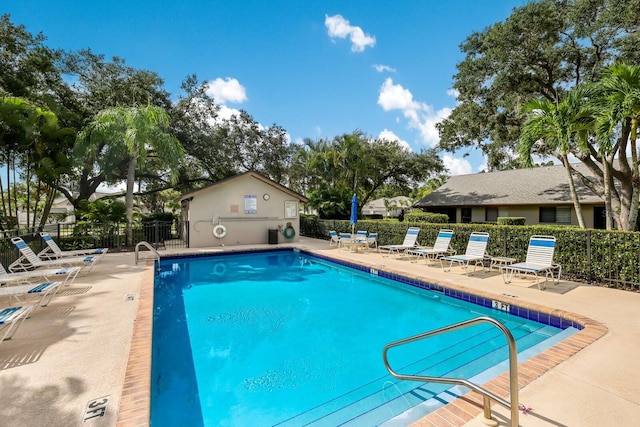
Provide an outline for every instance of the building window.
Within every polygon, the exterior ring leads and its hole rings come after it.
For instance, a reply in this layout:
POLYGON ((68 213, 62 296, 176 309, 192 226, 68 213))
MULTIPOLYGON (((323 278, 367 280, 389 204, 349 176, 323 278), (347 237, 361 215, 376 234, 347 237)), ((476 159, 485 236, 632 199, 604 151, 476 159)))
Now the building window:
POLYGON ((556 210, 556 223, 565 224, 571 224, 571 208, 569 207, 557 207, 556 210))
POLYGON ((498 214, 498 208, 496 207, 487 207, 486 209, 486 213, 485 220, 488 222, 497 222, 498 214))
POLYGON ((570 224, 571 222, 571 207, 540 207, 539 214, 539 223, 547 223, 570 224))
POLYGON ((470 223, 472 218, 472 209, 470 208, 461 208, 461 223, 470 223))

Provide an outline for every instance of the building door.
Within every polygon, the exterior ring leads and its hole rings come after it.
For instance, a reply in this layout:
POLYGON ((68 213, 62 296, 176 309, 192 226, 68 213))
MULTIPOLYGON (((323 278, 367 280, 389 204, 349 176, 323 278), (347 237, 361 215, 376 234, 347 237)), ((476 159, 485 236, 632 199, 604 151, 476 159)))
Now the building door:
POLYGON ((606 227, 606 211, 604 206, 594 206, 594 228, 597 229, 605 229, 606 227))

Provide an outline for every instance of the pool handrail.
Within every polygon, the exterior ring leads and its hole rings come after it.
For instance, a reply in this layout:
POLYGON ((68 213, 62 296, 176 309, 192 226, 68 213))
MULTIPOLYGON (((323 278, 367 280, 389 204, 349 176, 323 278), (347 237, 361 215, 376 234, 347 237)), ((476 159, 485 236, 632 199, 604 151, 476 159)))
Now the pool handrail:
POLYGON ((392 342, 386 345, 383 350, 383 360, 386 368, 393 377, 402 380, 439 383, 465 386, 470 389, 479 393, 483 396, 483 404, 484 418, 488 421, 492 421, 490 401, 491 399, 511 411, 511 426, 519 426, 518 382, 517 367, 517 349, 515 340, 509 329, 500 322, 488 316, 483 316, 468 320, 416 335, 392 342), (510 403, 490 391, 485 389, 478 385, 464 379, 454 378, 397 374, 391 367, 388 361, 387 353, 390 348, 399 346, 455 330, 475 325, 480 323, 489 323, 500 329, 507 339, 509 350, 510 401, 510 403))
POLYGON ((137 265, 140 259, 139 254, 139 250, 141 246, 143 246, 153 253, 154 257, 154 258, 157 262, 157 271, 160 271, 160 256, 156 249, 150 244, 145 241, 141 241, 135 245, 135 264, 137 265))

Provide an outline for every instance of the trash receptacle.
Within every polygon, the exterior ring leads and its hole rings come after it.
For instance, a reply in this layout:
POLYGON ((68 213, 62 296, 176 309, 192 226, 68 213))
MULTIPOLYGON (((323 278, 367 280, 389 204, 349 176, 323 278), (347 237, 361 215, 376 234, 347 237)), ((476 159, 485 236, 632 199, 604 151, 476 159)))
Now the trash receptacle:
POLYGON ((271 244, 278 244, 278 229, 269 229, 268 232, 268 243, 271 244))

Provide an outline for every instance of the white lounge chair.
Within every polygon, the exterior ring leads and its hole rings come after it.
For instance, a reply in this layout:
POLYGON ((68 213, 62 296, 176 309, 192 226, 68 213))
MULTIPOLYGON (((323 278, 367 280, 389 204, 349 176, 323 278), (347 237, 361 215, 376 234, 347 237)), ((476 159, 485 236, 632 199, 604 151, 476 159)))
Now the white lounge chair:
POLYGON ((0 340, 0 344, 4 341, 12 338, 12 337, 19 328, 24 320, 30 315, 34 308, 33 304, 21 306, 9 307, 0 309, 0 331, 4 330, 4 334, 0 340))
POLYGON ((64 277, 63 285, 69 284, 73 282, 81 269, 80 267, 66 267, 62 268, 40 269, 10 273, 5 270, 4 266, 0 262, 0 284, 32 284, 35 279, 40 280, 51 281, 54 277, 57 281, 64 277))
POLYGON ((388 255, 397 254, 403 254, 404 252, 417 246, 417 239, 420 229, 421 228, 415 227, 410 227, 407 231, 403 243, 399 245, 383 245, 378 247, 378 250, 382 249, 388 251, 388 255))
POLYGON ((0 287, 0 298, 4 297, 8 297, 11 304, 14 304, 13 300, 22 303, 20 297, 39 296, 38 302, 34 304, 34 308, 40 306, 44 306, 48 305, 52 298, 57 294, 63 283, 61 282, 45 282, 38 284, 31 284, 0 287))
POLYGON ((408 255, 415 255, 418 261, 420 257, 424 257, 425 263, 436 260, 441 257, 446 255, 455 253, 450 246, 451 241, 454 231, 449 229, 441 229, 438 233, 436 240, 433 247, 419 247, 415 249, 406 250, 408 255))
POLYGON ((361 247, 363 248, 363 249, 367 247, 367 243, 368 233, 367 231, 359 230, 358 230, 355 237, 353 241, 353 246, 356 250, 361 247))
POLYGON ((378 250, 378 240, 377 242, 378 237, 378 233, 369 233, 367 237, 366 246, 367 249, 376 248, 374 249, 378 250))
POLYGON ((86 267, 86 272, 89 272, 98 259, 97 256, 64 257, 50 260, 43 260, 37 256, 30 247, 26 244, 22 238, 14 236, 11 240, 22 255, 9 266, 9 271, 14 273, 24 271, 30 271, 39 268, 47 268, 69 266, 81 266, 86 267))
POLYGON ((347 247, 347 248, 351 248, 353 241, 352 237, 350 233, 339 233, 338 247, 339 249, 347 247))
POLYGON ((102 248, 84 249, 63 251, 51 236, 46 232, 39 232, 40 235, 46 244, 48 246, 36 255, 42 259, 51 259, 63 257, 73 257, 89 255, 94 255, 100 257, 108 252, 108 248, 102 248))
POLYGON ((489 234, 485 232, 474 232, 470 235, 465 254, 459 255, 453 255, 441 257, 440 260, 442 267, 444 271, 450 271, 454 263, 462 264, 468 276, 468 267, 472 262, 474 265, 473 273, 477 267, 479 265, 484 265, 486 250, 489 238, 489 234), (446 267, 446 262, 450 263, 448 269, 446 267))
POLYGON ((561 268, 560 264, 554 264, 553 260, 556 243, 556 238, 553 236, 535 235, 530 238, 526 258, 524 262, 508 265, 501 268, 503 279, 505 283, 511 283, 514 273, 519 273, 526 274, 530 273, 535 275, 537 285, 539 289, 545 289, 549 276, 554 282, 560 280, 561 268), (539 277, 543 272, 545 275, 545 282, 541 288, 539 277), (555 272, 558 272, 556 278, 555 272))
POLYGON ((329 243, 329 247, 331 247, 335 244, 337 246, 339 246, 339 237, 337 232, 333 230, 331 231, 329 231, 330 238, 329 243))

